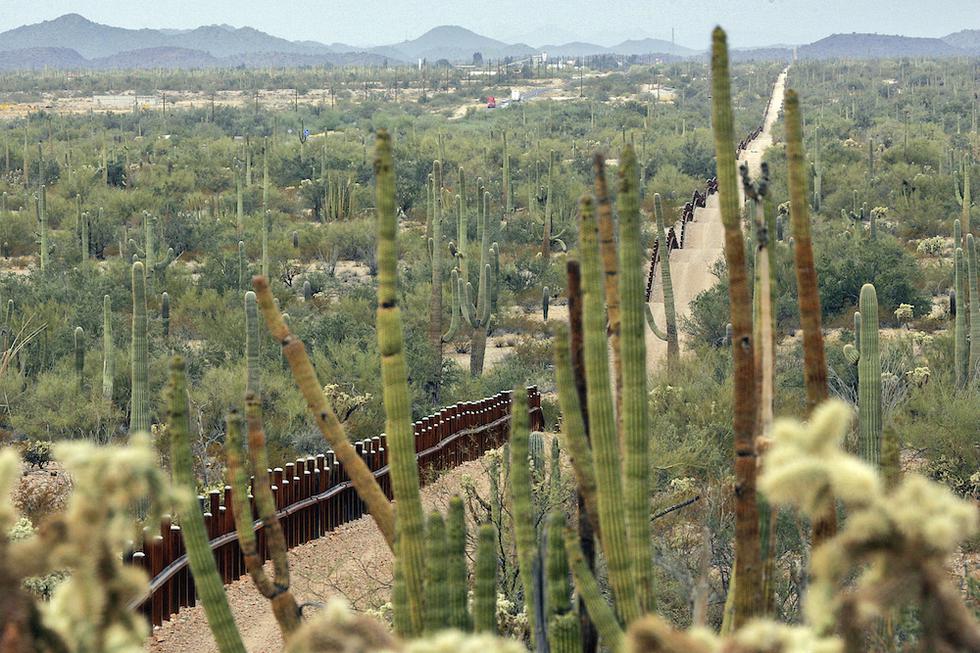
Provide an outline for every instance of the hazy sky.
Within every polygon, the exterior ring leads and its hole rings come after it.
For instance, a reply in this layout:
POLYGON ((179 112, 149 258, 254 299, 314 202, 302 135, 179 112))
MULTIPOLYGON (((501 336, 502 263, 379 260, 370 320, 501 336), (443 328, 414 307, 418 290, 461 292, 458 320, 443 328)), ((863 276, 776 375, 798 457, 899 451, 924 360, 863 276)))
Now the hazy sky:
POLYGON ((74 12, 101 23, 130 28, 149 27, 186 28, 207 24, 225 23, 237 26, 251 26, 285 38, 368 45, 384 44, 414 38, 435 25, 455 23, 501 40, 526 40, 532 45, 579 39, 609 45, 627 38, 651 37, 669 39, 673 27, 679 44, 700 48, 707 47, 710 28, 719 23, 729 31, 730 43, 736 47, 809 42, 835 32, 872 32, 918 36, 940 36, 966 28, 980 28, 980 0, 444 0, 440 2, 399 0, 157 0, 151 2, 127 0, 0 0, 0 31, 74 12))

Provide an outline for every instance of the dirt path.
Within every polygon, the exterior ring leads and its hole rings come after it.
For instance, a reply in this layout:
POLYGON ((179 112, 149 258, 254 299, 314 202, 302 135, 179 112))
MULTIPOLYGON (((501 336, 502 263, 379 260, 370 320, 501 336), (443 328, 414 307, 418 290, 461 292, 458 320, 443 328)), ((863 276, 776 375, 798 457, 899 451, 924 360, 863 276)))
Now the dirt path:
MULTIPOLYGON (((371 518, 365 517, 341 527, 324 537, 294 548, 289 553, 291 588, 298 602, 324 602, 332 596, 342 595, 358 610, 377 609, 388 601, 392 576, 392 556, 371 518)), ((249 577, 245 576, 226 587, 231 608, 247 650, 254 653, 268 653, 282 650, 282 642, 277 625, 267 602, 255 589, 249 577)), ((210 632, 202 607, 198 605, 181 611, 173 620, 154 630, 145 649, 151 653, 217 653, 218 649, 210 632)), ((422 489, 423 506, 427 511, 439 508, 444 514, 450 497, 460 493, 465 479, 471 479, 480 496, 487 497, 488 481, 483 459, 464 463, 422 489)))
MULTIPOLYGON (((708 198, 705 208, 696 209, 694 221, 686 225, 685 248, 672 251, 670 255, 671 276, 678 322, 690 314, 690 303, 702 292, 714 286, 718 279, 711 272, 715 262, 723 256, 724 233, 718 203, 718 195, 714 194, 708 198)), ((771 130, 781 110, 787 70, 779 74, 773 89, 773 99, 764 120, 762 133, 740 154, 739 163, 747 162, 752 176, 758 175, 764 153, 773 142, 771 130)), ((655 371, 666 356, 666 343, 658 338, 648 329, 646 335, 648 354, 648 371, 655 371)), ((663 328, 665 316, 661 282, 658 271, 650 304, 651 309, 659 325, 663 328)), ((680 343, 683 351, 686 338, 681 334, 680 343)), ((742 190, 739 184, 739 193, 741 198, 742 190)))

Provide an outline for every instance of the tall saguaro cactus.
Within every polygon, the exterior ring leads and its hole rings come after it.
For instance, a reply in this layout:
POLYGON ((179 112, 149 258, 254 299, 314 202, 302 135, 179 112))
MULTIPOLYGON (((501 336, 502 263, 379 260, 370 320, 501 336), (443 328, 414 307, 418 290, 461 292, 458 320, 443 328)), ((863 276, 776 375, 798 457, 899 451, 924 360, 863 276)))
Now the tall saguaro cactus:
POLYGON ((413 634, 419 634, 424 628, 423 607, 425 567, 424 520, 419 490, 419 479, 415 453, 415 440, 411 419, 401 317, 398 304, 395 196, 395 183, 391 139, 386 131, 378 130, 375 165, 378 225, 378 295, 377 330, 382 366, 382 377, 387 436, 393 493, 398 507, 396 526, 398 537, 398 560, 405 583, 410 618, 413 634))
POLYGON ((755 442, 756 399, 753 341, 752 306, 741 225, 734 141, 727 38, 721 27, 713 31, 711 65, 712 87, 712 119, 716 152, 721 215, 725 232, 724 250, 729 273, 729 294, 733 335, 732 342, 734 365, 735 510, 736 514, 735 537, 734 617, 733 625, 736 629, 757 614, 761 607, 756 599, 761 593, 762 583, 756 479, 757 461, 755 442))
POLYGON ((46 209, 46 187, 41 184, 36 201, 37 215, 39 227, 40 249, 40 268, 42 271, 46 270, 49 264, 50 249, 48 239, 48 227, 46 209))
POLYGON ((969 296, 970 343, 968 376, 972 379, 976 379, 980 368, 980 293, 978 287, 978 256, 976 242, 972 233, 967 233, 965 238, 966 246, 966 255, 969 296))
POLYGON ((103 297, 103 357, 102 390, 103 398, 107 400, 111 400, 113 395, 114 375, 113 346, 111 316, 111 299, 108 294, 103 297))
POLYGON ((85 345, 84 338, 84 331, 82 327, 78 326, 74 329, 73 339, 75 358, 75 370, 79 393, 84 390, 85 345))
POLYGON ((661 198, 658 192, 654 197, 654 211, 656 222, 658 249, 660 253, 660 260, 662 291, 664 300, 665 330, 660 330, 648 305, 645 310, 648 324, 655 335, 667 343, 667 355, 668 367, 675 365, 680 356, 676 313, 669 257, 670 248, 667 244, 665 223, 661 198))
POLYGON ((442 320, 443 307, 442 268, 442 162, 437 160, 433 162, 432 175, 432 192, 430 198, 432 209, 431 239, 429 247, 431 266, 431 290, 429 302, 429 339, 433 354, 432 367, 430 371, 430 398, 437 404, 439 399, 442 367, 442 345, 443 341, 442 320))
POLYGON ((131 365, 131 395, 129 432, 133 433, 150 431, 148 375, 148 356, 146 288, 146 277, 143 262, 133 262, 131 275, 133 308, 132 317, 131 365))
POLYGON ((882 419, 881 366, 879 348, 879 333, 878 306, 875 287, 865 283, 860 292, 859 311, 854 314, 855 339, 856 345, 845 345, 844 353, 849 362, 858 367, 858 400, 860 440, 859 447, 862 458, 876 466, 880 466, 881 460, 882 419))
POLYGON ((472 331, 470 353, 470 372, 472 376, 480 376, 483 371, 487 337, 492 327, 493 318, 496 311, 495 294, 495 286, 497 282, 495 271, 498 266, 497 243, 489 244, 491 226, 488 220, 490 193, 485 191, 482 204, 484 208, 480 212, 481 247, 478 289, 474 298, 472 284, 467 282, 463 269, 460 270, 456 295, 460 305, 460 314, 472 331))
POLYGON ((509 214, 513 212, 513 205, 510 170, 510 161, 508 148, 507 134, 505 130, 502 134, 502 150, 503 148, 502 159, 503 175, 502 188, 505 212, 509 214))
MULTIPOLYGON (((970 348, 967 335, 968 325, 968 316, 967 271, 963 248, 954 244, 954 300, 950 303, 954 322, 954 363, 956 383, 958 387, 965 387, 969 380, 969 370, 970 348)), ((954 243, 960 243, 962 234, 960 219, 955 219, 953 229, 954 243)))

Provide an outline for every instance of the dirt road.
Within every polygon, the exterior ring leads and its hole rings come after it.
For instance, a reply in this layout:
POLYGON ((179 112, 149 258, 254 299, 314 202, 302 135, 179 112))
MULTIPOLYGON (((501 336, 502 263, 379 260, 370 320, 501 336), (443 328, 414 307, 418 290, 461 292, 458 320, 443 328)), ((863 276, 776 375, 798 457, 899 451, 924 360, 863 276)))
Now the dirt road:
MULTIPOLYGON (((671 274, 678 325, 690 312, 690 303, 702 292, 712 287, 718 279, 711 273, 715 261, 723 256, 724 231, 718 206, 718 194, 708 197, 706 208, 695 209, 695 220, 687 225, 684 248, 672 251, 670 257, 671 274)), ((762 133, 740 154, 739 163, 748 162, 751 176, 756 177, 759 173, 763 155, 773 142, 771 130, 777 119, 782 105, 787 70, 783 70, 777 79, 773 91, 773 99, 764 120, 762 133)), ((647 330, 648 369, 655 371, 666 357, 666 343, 647 330)), ((661 281, 658 270, 650 305, 658 324, 663 328, 664 322, 664 307, 661 281)), ((680 341, 682 352, 685 346, 685 338, 681 333, 680 341)), ((743 191, 739 185, 740 198, 743 191)))

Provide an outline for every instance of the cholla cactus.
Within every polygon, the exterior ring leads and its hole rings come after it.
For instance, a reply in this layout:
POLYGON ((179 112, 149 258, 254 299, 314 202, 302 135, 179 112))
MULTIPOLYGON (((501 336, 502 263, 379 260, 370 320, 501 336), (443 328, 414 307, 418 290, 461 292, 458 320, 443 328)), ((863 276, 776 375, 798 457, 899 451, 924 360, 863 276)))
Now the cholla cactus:
POLYGON ((86 443, 66 443, 55 446, 55 453, 76 483, 65 512, 49 519, 37 532, 13 543, 6 535, 18 518, 6 496, 18 475, 17 457, 10 449, 0 454, 0 500, 0 583, 5 588, 0 600, 4 627, 0 635, 0 650, 21 651, 58 650, 72 652, 141 652, 148 627, 144 620, 129 609, 129 604, 148 589, 144 572, 124 565, 119 552, 125 550, 134 535, 131 508, 134 501, 150 496, 160 502, 152 505, 147 523, 151 524, 160 517, 156 507, 167 501, 169 492, 154 452, 145 436, 136 435, 125 446, 99 447, 86 443), (50 602, 40 605, 20 587, 22 579, 32 576, 42 576, 64 568, 72 575, 55 589, 50 602))

